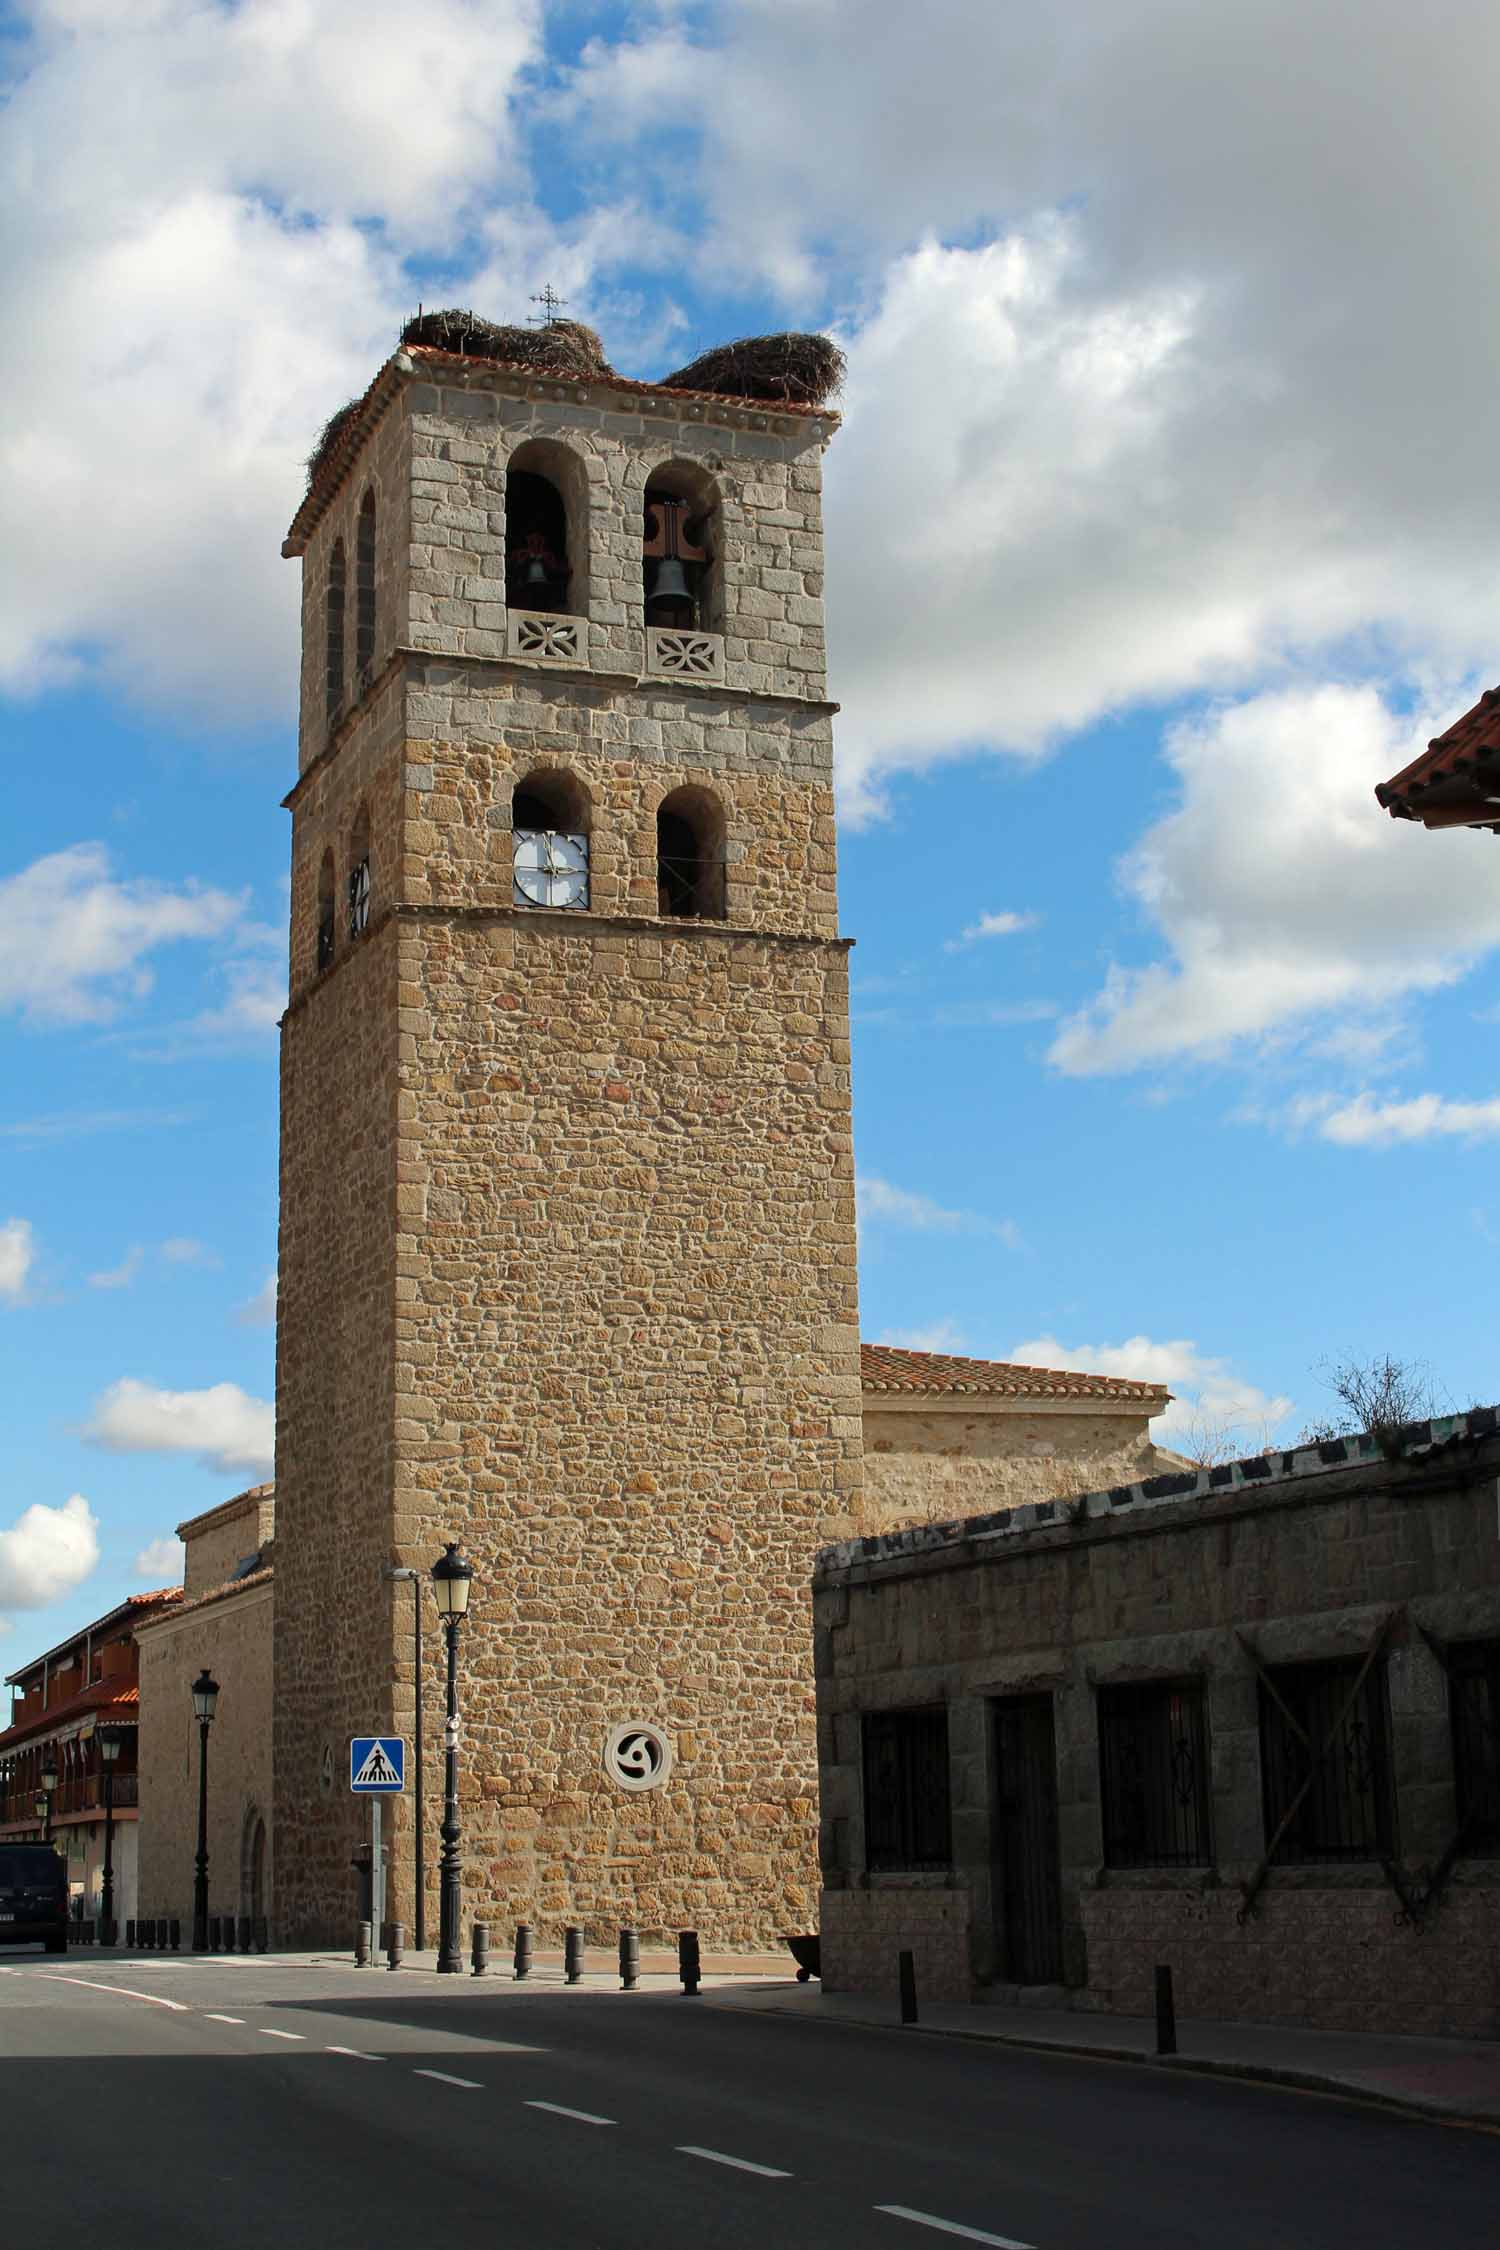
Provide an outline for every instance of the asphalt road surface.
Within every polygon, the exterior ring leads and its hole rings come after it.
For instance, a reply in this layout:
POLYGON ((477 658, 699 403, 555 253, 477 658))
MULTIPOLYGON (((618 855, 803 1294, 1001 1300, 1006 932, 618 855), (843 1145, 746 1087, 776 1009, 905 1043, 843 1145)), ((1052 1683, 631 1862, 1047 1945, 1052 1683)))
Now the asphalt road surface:
POLYGON ((1410 2119, 1332 2098, 931 2037, 763 2016, 666 1991, 625 1995, 239 1959, 192 1961, 0 1957, 0 2243, 103 2241, 119 2250, 655 2250, 915 2250, 963 2241, 1065 2250, 1461 2250, 1496 2240, 1500 2136, 1410 2119))

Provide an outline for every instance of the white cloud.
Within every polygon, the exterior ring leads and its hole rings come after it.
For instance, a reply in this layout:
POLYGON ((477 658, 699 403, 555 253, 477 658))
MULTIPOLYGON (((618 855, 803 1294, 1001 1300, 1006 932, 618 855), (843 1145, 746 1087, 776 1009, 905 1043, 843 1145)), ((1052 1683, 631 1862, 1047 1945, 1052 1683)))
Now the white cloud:
POLYGON ((99 1557, 97 1521, 85 1497, 76 1493, 56 1508, 38 1502, 25 1509, 11 1527, 0 1532, 0 1609, 41 1609, 72 1591, 93 1572, 99 1557))
POLYGON ((217 1268, 222 1262, 218 1255, 199 1239, 187 1237, 173 1237, 162 1242, 159 1254, 164 1261, 173 1264, 217 1268))
POLYGON ((861 1174, 856 1181, 856 1211, 861 1224, 882 1223, 916 1231, 996 1237, 1012 1248, 1019 1247, 1019 1232, 1012 1220, 993 1220, 966 1210, 947 1208, 921 1194, 903 1190, 875 1175, 861 1174))
POLYGON ((1500 939, 1500 853, 1489 836, 1464 832, 1423 840, 1379 812, 1371 795, 1372 784, 1408 760, 1435 720, 1397 717, 1370 685, 1269 692, 1172 729, 1165 746, 1179 789, 1179 805, 1150 828, 1119 871, 1125 893, 1166 942, 1169 957, 1138 968, 1113 965, 1094 1001, 1061 1024, 1049 1058, 1066 1073, 1093 1074, 1223 1055, 1236 1045, 1307 1027, 1335 1031, 1388 1015, 1402 997, 1453 983, 1500 939))
POLYGON ((140 1246, 132 1246, 118 1267, 90 1273, 87 1278, 89 1287, 100 1290, 113 1290, 127 1287, 133 1282, 141 1267, 144 1253, 140 1246))
POLYGON ((128 1377, 116 1381, 101 1394, 81 1435, 89 1442, 113 1452, 191 1453, 206 1467, 227 1474, 243 1470, 269 1474, 274 1461, 274 1405, 251 1396, 236 1384, 225 1382, 195 1391, 172 1392, 128 1377))
POLYGON ((941 1318, 926 1324, 908 1328, 890 1328, 883 1331, 877 1340, 881 1344, 917 1351, 951 1354, 966 1354, 968 1349, 965 1336, 957 1324, 949 1318, 941 1318))
POLYGON ((222 891, 190 883, 176 888, 146 879, 115 881, 104 846, 86 842, 46 856, 0 882, 0 922, 7 934, 0 960, 0 1010, 15 1009, 34 1022, 105 1021, 130 999, 143 997, 153 982, 147 956, 167 942, 218 937, 234 923, 243 902, 222 891))
POLYGON ((34 1234, 30 1222, 17 1216, 0 1223, 0 1300, 16 1304, 24 1302, 28 1277, 35 1258, 34 1234))
POLYGON ((1290 1398, 1269 1392, 1239 1376, 1226 1359, 1203 1354, 1191 1339, 1157 1341, 1140 1334, 1118 1345, 1064 1345, 1055 1336, 1045 1335, 1020 1342, 1005 1356, 1018 1364, 1107 1375, 1164 1384, 1174 1393, 1170 1407, 1152 1423, 1152 1436, 1164 1446, 1196 1451, 1201 1440, 1226 1441, 1231 1451, 1248 1451, 1271 1441, 1293 1407, 1290 1398))
POLYGON ((983 912, 975 922, 965 927, 958 938, 946 941, 944 949, 950 952, 960 950, 982 939, 1016 934, 1037 926, 1040 917, 1034 912, 1003 911, 983 912))
POLYGON ((235 1319, 240 1325, 252 1327, 271 1326, 275 1324, 277 1303, 277 1274, 273 1271, 267 1275, 260 1289, 248 1300, 237 1308, 235 1319))
POLYGON ((1319 1137, 1345 1147, 1388 1147, 1433 1138, 1447 1138, 1475 1142, 1500 1136, 1500 1097, 1476 1101, 1453 1100, 1430 1092, 1407 1099, 1381 1102, 1366 1092, 1349 1102, 1329 1107, 1319 1103, 1302 1107, 1301 1121, 1315 1120, 1319 1137))
POLYGON ((183 1542, 174 1534, 167 1534, 150 1541, 134 1558, 134 1573, 154 1586, 181 1582, 184 1564, 183 1542))

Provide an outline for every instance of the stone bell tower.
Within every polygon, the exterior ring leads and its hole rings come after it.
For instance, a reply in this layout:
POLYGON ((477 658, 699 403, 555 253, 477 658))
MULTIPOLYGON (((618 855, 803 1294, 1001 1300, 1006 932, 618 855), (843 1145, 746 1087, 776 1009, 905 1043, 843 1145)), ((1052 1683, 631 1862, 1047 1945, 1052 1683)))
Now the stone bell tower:
MULTIPOLYGON (((837 931, 830 728, 824 673, 820 464, 831 414, 403 346, 327 445, 283 550, 303 560, 300 775, 292 791, 291 995, 283 1035, 275 1668, 276 1925, 283 1943, 347 1932, 361 1819, 346 1790, 349 1735, 412 1728, 411 1593, 384 1566, 427 1566, 451 1537, 475 1565, 474 1600, 459 1652, 466 1914, 593 1930, 700 1928, 707 1943, 756 1946, 809 1923, 818 1881, 809 1569, 826 1519, 847 1520, 861 1468, 846 959, 837 931)), ((428 1871, 437 1859, 441 1730, 440 1639, 427 1591, 428 1871)), ((390 1914, 412 1923, 411 1797, 395 1810, 390 1914)))

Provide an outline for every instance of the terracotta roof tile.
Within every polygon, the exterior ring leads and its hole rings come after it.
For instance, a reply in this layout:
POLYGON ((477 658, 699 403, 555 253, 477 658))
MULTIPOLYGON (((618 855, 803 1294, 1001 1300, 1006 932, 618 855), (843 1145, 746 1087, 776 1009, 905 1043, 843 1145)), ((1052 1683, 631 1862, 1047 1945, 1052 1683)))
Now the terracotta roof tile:
POLYGON ((1477 826, 1500 830, 1500 689, 1487 689, 1477 704, 1431 741, 1426 750, 1399 773, 1375 788, 1376 800, 1395 817, 1419 821, 1428 827, 1477 826))
POLYGON ((28 1715, 0 1733, 0 1755, 27 1741, 46 1736, 82 1717, 134 1719, 139 1708, 139 1689, 136 1683, 102 1680, 57 1704, 28 1715))
POLYGON ((1026 1398, 1108 1399, 1146 1404, 1158 1412, 1171 1395, 1163 1385, 1124 1378, 1031 1367, 881 1345, 861 1344, 862 1385, 866 1391, 903 1394, 972 1394, 1026 1398))

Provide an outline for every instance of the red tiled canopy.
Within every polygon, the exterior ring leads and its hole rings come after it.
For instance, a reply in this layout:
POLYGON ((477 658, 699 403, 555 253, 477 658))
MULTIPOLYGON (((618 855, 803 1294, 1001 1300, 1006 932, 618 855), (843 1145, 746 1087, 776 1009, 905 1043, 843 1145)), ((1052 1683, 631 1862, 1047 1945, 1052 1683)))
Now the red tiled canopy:
POLYGON ((1429 744, 1426 750, 1406 768, 1374 789, 1378 802, 1395 818, 1415 820, 1432 829, 1471 825, 1500 831, 1500 689, 1487 689, 1475 706, 1429 744))
POLYGON ((1153 1414, 1165 1408, 1171 1394, 1160 1384, 1110 1376, 1038 1368, 876 1344, 861 1344, 862 1387, 867 1391, 903 1394, 976 1394, 1041 1399, 1103 1399, 1142 1404, 1153 1414))

